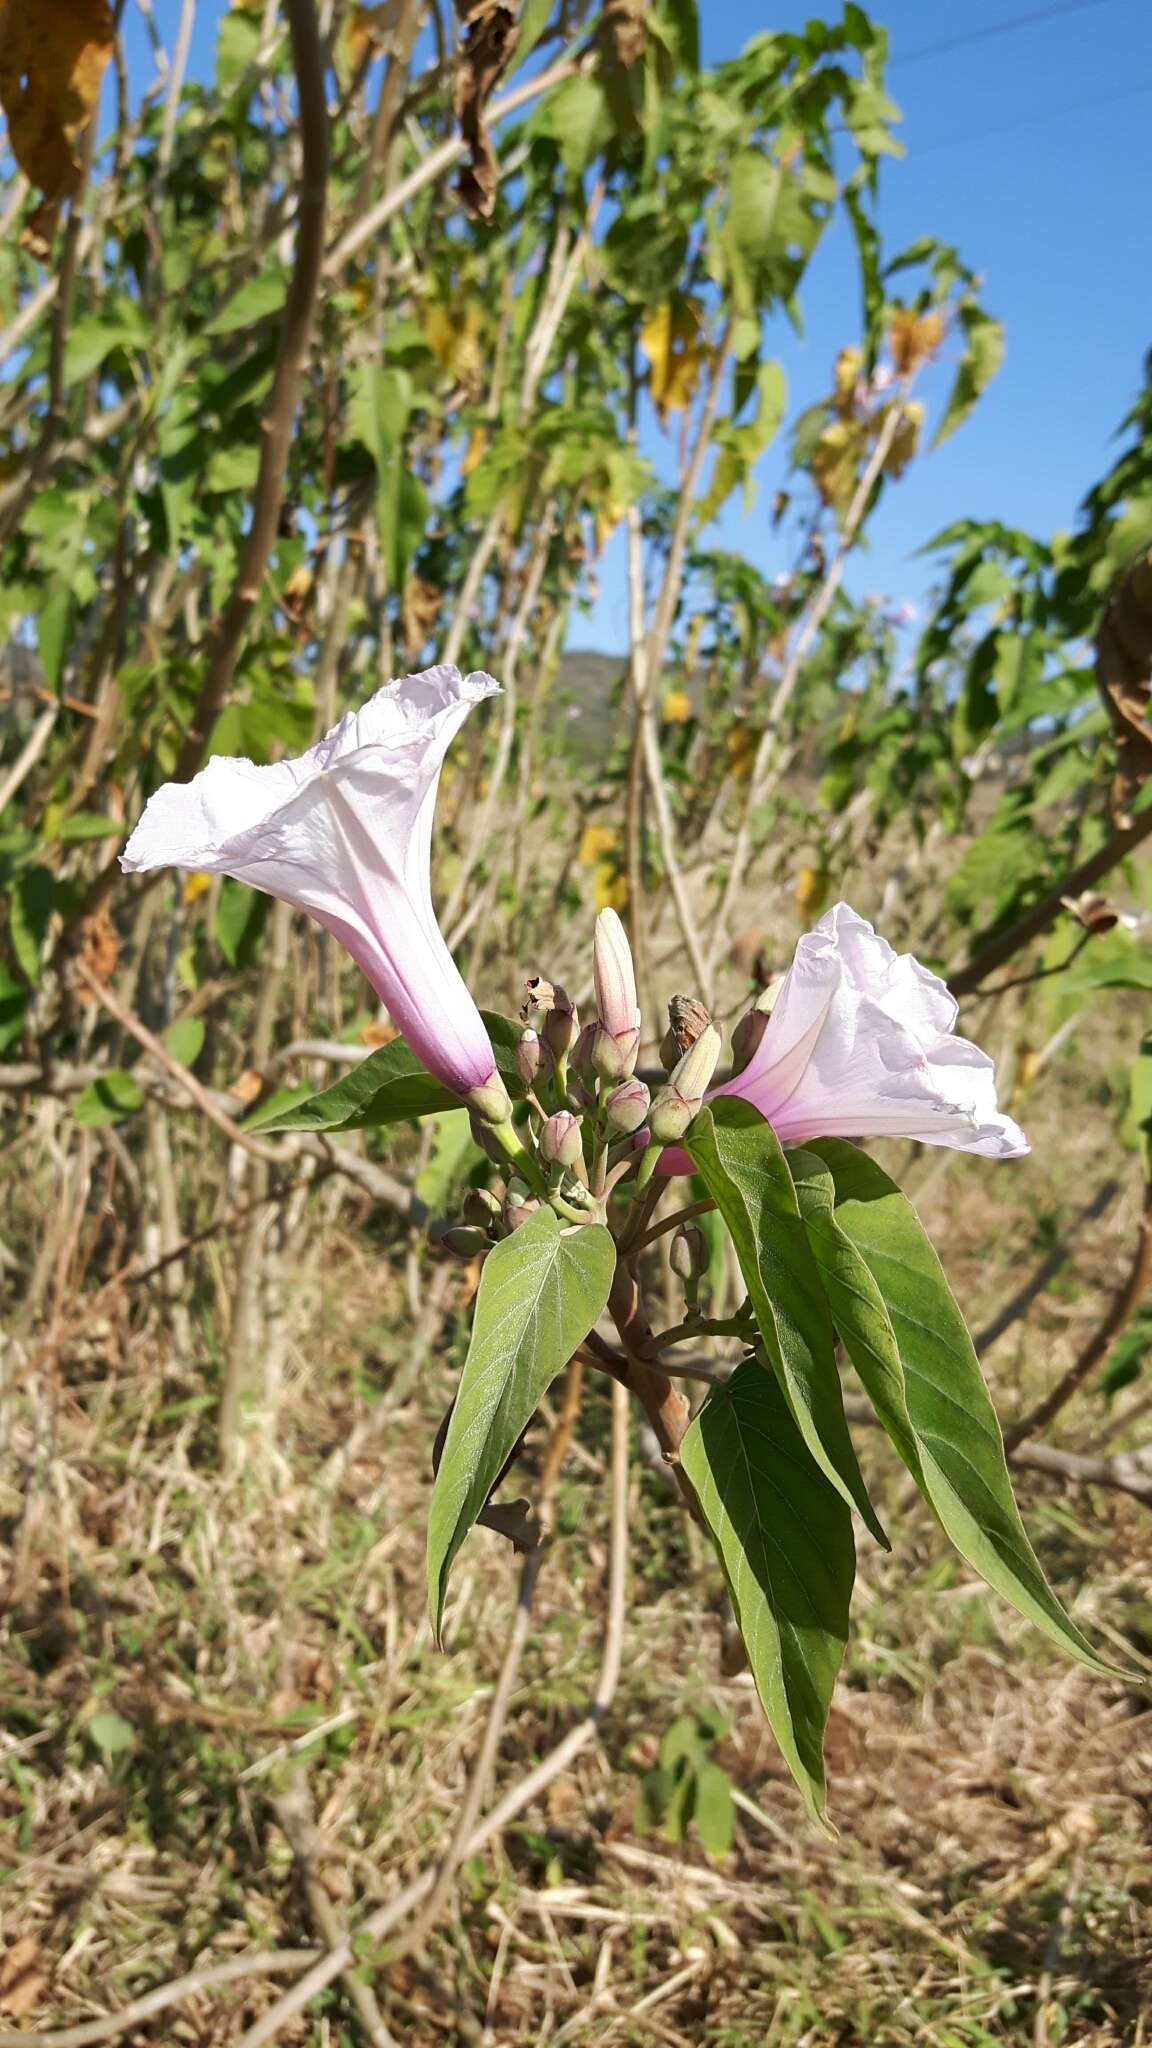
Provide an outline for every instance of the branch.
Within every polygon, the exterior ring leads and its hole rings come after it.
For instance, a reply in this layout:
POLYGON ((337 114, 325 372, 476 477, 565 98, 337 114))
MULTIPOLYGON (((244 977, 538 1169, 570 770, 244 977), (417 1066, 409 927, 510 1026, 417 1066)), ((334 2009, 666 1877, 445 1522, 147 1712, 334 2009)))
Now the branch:
POLYGON ((1031 1411, 1005 1431, 1005 1447, 1008 1454, 1050 1424, 1107 1355, 1113 1343, 1139 1307, 1152 1279, 1152 1181, 1147 1181, 1144 1188, 1136 1243, 1128 1275, 1077 1358, 1046 1396, 1031 1411))
MULTIPOLYGON (((1149 1452, 1123 1453, 1107 1457, 1081 1455, 1044 1444, 1026 1441, 1014 1446, 1009 1455, 1012 1465, 1085 1484, 1093 1484, 1124 1492, 1152 1506, 1152 1456, 1149 1452)), ((868 1400, 861 1396, 845 1395, 844 1412, 850 1422, 872 1427, 882 1427, 880 1420, 868 1400)))
POLYGON ((312 330, 323 259, 329 141, 323 57, 314 0, 285 0, 297 84, 302 160, 295 261, 286 302, 269 408, 262 424, 260 460, 249 530, 243 545, 235 584, 214 634, 206 672, 175 769, 176 780, 188 780, 200 765, 230 688, 250 616, 259 597, 268 561, 277 535, 297 403, 312 330))
MULTIPOLYGON (((404 210, 419 193, 453 167, 466 152, 466 143, 456 134, 430 151, 407 177, 389 190, 371 209, 341 235, 323 260, 325 273, 331 275, 375 239, 389 220, 404 210)), ((507 93, 487 110, 487 125, 491 127, 550 88, 586 67, 588 58, 564 58, 507 93)))
POLYGON ((1074 898, 1094 886, 1152 833, 1152 806, 1139 814, 1128 826, 1111 834, 1096 852, 1071 871, 1006 931, 977 940, 975 951, 961 968, 947 977, 950 990, 958 997, 977 992, 984 979, 1049 928, 1065 908, 1065 898, 1074 898))

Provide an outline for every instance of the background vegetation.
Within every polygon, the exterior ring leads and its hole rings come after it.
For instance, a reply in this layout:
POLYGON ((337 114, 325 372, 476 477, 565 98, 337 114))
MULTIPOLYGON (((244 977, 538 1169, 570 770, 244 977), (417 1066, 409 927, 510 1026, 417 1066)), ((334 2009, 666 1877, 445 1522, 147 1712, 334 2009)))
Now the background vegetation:
POLYGON ((1020 1168, 927 1153, 900 1162, 974 1326, 1048 1570, 1078 1615, 1152 1665, 1146 1355, 1149 920, 1152 387, 1145 383, 1073 533, 1038 536, 966 521, 933 536, 939 594, 915 641, 890 604, 848 596, 842 574, 881 497, 972 409, 999 362, 1001 334, 962 255, 932 242, 886 251, 873 224, 877 169, 893 148, 883 34, 857 6, 702 72, 692 0, 379 5, 221 7, 213 76, 188 75, 194 0, 145 19, 155 72, 138 78, 103 0, 0 9, 0 88, 11 144, 0 202, 0 859, 7 907, 0 945, 2 1731, 0 2043, 45 2024, 53 2041, 321 2042, 1137 2042, 1146 2028, 1148 1723, 1142 1694, 1071 1669, 962 1573, 877 1447, 869 1483, 905 1532, 901 1564, 867 1549, 831 1747, 839 1844, 806 1833, 727 1643, 706 1559, 637 1441, 626 1473, 604 1394, 574 1373, 526 1448, 524 1486, 552 1494, 555 1530, 485 1812, 420 1947, 399 1957, 374 1924, 442 1852, 476 1756, 514 1607, 507 1545, 478 1531, 453 1586, 450 1658, 433 1653, 421 1604, 429 1445, 449 1397, 476 1271, 430 1249, 425 1226, 484 1165, 461 1128, 256 1140, 243 1125, 280 1088, 326 1081, 390 1034, 326 936, 228 880, 120 875, 116 852, 151 789, 215 752, 295 754, 388 676, 441 659, 493 670, 505 693, 448 764, 436 856, 441 919, 476 994, 513 1014, 527 972, 567 977, 603 903, 626 915, 647 1011, 687 987, 729 1022, 787 962, 796 935, 838 893, 948 975, 1035 1148, 1020 1168), (796 416, 778 359, 782 324, 802 321, 807 263, 837 215, 855 234, 860 285, 823 403, 796 416), (791 568, 773 581, 715 542, 715 518, 783 436, 788 486, 758 508, 791 568), (626 530, 632 634, 625 657, 565 654, 612 532, 626 530), (314 1998, 274 2002, 351 1929, 349 1967, 314 1998), (626 1641, 613 1598, 626 1558, 634 1589, 626 1641), (567 1769, 527 1781, 560 1743, 567 1769))

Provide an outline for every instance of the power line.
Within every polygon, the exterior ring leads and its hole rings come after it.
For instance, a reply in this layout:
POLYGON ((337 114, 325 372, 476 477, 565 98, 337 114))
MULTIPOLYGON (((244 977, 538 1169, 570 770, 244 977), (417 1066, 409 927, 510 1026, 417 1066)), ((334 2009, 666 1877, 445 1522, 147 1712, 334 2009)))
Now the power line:
POLYGON ((1152 79, 1117 91, 1074 101, 1008 122, 993 125, 988 128, 928 142, 922 146, 908 145, 909 162, 918 162, 924 155, 948 148, 964 146, 984 141, 1026 127, 1041 125, 1050 121, 1152 93, 1152 79))
POLYGON ((1049 22, 1102 5, 1109 4, 1109 0, 1062 0, 1062 4, 1049 5, 984 27, 964 32, 906 52, 895 52, 890 59, 889 68, 929 59, 975 44, 1049 22))

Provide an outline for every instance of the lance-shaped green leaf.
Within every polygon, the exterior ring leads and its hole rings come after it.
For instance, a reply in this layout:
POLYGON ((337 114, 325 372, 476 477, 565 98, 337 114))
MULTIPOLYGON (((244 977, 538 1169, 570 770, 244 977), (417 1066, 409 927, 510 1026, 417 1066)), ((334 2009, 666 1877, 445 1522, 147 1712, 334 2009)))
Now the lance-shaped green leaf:
POLYGON ((615 1266, 615 1246, 603 1225, 564 1227, 552 1211, 544 1208, 488 1254, 478 1290, 470 1342, 433 1489, 427 1543, 429 1601, 435 1634, 439 1641, 447 1579, 453 1561, 546 1389, 605 1310, 615 1266))
POLYGON ((776 1381, 755 1362, 747 1362, 711 1394, 683 1439, 681 1461, 718 1548, 750 1666, 769 1724, 812 1816, 827 1829, 822 1745, 830 1700, 846 1643, 855 1561, 850 1510, 811 1458, 776 1381))
POLYGON ((731 1235, 768 1358, 804 1440, 817 1464, 849 1503, 855 1506, 877 1540, 887 1548, 887 1539, 870 1503, 848 1430, 836 1364, 833 1325, 784 1154, 772 1127, 751 1103, 722 1096, 699 1112, 684 1142, 731 1235))
POLYGON ((917 1213, 898 1187, 872 1159, 845 1141, 821 1138, 793 1157, 807 1226, 839 1334, 894 1445, 958 1551, 991 1586, 1068 1652, 1097 1670, 1116 1675, 1061 1607, 1028 1540, 1012 1491, 1001 1434, 969 1332, 917 1213), (815 1155, 831 1179, 812 1173, 809 1155, 815 1155))
MULTIPOLYGON (((331 1131, 381 1127, 399 1121, 440 1113, 459 1107, 459 1098, 426 1070, 403 1040, 397 1039, 373 1053, 325 1090, 291 1101, 281 1096, 245 1127, 269 1132, 286 1130, 331 1131)), ((515 1050, 522 1034, 521 1027, 498 1015, 482 1013, 500 1073, 512 1097, 522 1096, 525 1089, 515 1066, 515 1050)))

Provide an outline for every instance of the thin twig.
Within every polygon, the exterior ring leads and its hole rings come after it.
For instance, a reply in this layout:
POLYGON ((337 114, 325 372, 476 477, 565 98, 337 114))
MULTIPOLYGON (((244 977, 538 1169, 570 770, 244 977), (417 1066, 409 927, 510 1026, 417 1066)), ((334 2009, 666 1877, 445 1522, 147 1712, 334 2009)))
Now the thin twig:
POLYGON ((281 1974, 306 1968, 317 1957, 315 1949, 295 1948, 254 1952, 194 1971, 156 1988, 114 2013, 70 2027, 46 2031, 0 2033, 0 2048, 95 2048, 135 2029, 159 2012, 201 1993, 249 1978, 281 1974))
POLYGON ((0 783, 0 813, 2 813, 37 764, 49 741, 57 719, 59 706, 54 702, 37 720, 23 748, 0 783))
MULTIPOLYGON (((326 256, 324 267, 328 275, 338 270, 376 237, 389 220, 405 210, 419 193, 451 169, 464 154, 467 145, 457 133, 429 152, 408 176, 386 192, 376 204, 341 235, 326 256)), ((589 59, 567 57, 510 90, 487 110, 486 124, 489 128, 565 79, 584 69, 589 59)))
POLYGON ((1113 1297, 1103 1316, 1073 1363, 1043 1399, 1032 1410, 1005 1431, 1005 1447, 1010 1455, 1020 1445, 1046 1428, 1105 1359, 1113 1343, 1139 1307, 1152 1281, 1152 1180, 1144 1185, 1136 1244, 1126 1278, 1113 1297))
POLYGON ((314 0, 285 0, 297 87, 302 158, 294 267, 284 310, 271 395, 261 428, 260 460, 248 529, 235 582, 213 637, 206 671, 174 772, 177 780, 186 780, 198 769, 232 682, 248 623, 261 591, 266 568, 277 535, 300 386, 310 344, 323 261, 329 140, 323 55, 314 0))
MULTIPOLYGON (((306 1768, 298 1764, 284 1789, 272 1799, 275 1813, 294 1855, 309 1916, 327 1948, 332 1949, 345 1937, 331 1899, 317 1871, 316 1862, 319 1838, 306 1768)), ((373 1991, 351 1968, 343 1973, 340 1981, 371 2048, 396 2048, 396 2044, 382 2017, 373 1991)))
POLYGON ((1054 887, 1005 931, 978 939, 973 952, 965 964, 947 974, 949 987, 957 997, 977 992, 985 978, 1046 931, 1066 908, 1066 898, 1074 899, 1093 887, 1152 833, 1152 806, 1140 812, 1128 826, 1111 834, 1095 852, 1066 874, 1054 887))

